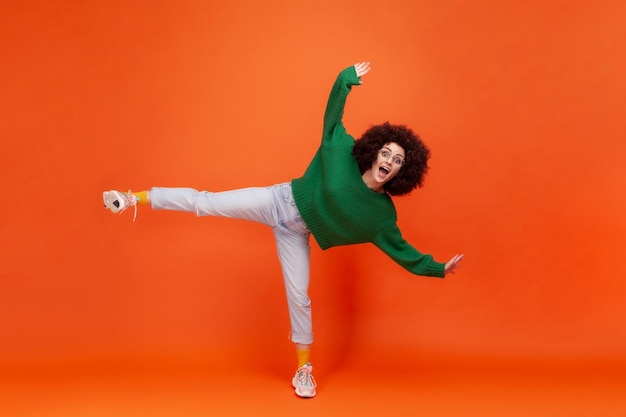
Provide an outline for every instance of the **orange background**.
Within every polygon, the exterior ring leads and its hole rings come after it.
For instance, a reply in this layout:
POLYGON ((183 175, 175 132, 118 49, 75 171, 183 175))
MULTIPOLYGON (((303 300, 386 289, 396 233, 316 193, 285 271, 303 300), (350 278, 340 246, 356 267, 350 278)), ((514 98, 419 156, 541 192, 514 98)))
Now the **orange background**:
POLYGON ((129 211, 118 217, 102 209, 101 192, 106 189, 139 190, 155 186, 187 186, 215 191, 287 181, 302 174, 319 144, 323 112, 332 83, 340 70, 360 60, 371 60, 373 70, 349 97, 344 121, 355 138, 372 124, 388 121, 410 125, 429 144, 433 155, 425 187, 396 200, 402 231, 409 242, 443 262, 459 251, 466 254, 462 271, 443 280, 412 276, 370 245, 335 248, 323 253, 312 240, 312 296, 316 339, 313 361, 324 373, 359 366, 418 369, 439 362, 472 367, 492 363, 520 366, 530 363, 623 364, 626 358, 625 242, 626 58, 624 51, 626 7, 622 1, 389 1, 273 1, 207 1, 7 2, 0 6, 1 83, 0 123, 3 201, 0 222, 0 364, 4 368, 189 366, 278 369, 288 375, 295 366, 281 276, 270 229, 252 223, 140 208, 135 224, 129 211))

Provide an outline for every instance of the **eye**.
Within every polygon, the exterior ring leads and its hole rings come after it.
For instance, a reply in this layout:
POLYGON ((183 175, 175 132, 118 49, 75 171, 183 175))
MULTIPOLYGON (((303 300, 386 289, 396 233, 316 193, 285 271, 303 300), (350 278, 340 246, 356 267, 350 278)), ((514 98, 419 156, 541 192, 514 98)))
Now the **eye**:
POLYGON ((393 163, 397 165, 402 165, 403 163, 403 159, 398 157, 397 157, 393 159, 393 163))
POLYGON ((382 158, 387 158, 391 155, 390 154, 388 151, 384 151, 384 149, 381 153, 381 155, 384 157, 382 158))

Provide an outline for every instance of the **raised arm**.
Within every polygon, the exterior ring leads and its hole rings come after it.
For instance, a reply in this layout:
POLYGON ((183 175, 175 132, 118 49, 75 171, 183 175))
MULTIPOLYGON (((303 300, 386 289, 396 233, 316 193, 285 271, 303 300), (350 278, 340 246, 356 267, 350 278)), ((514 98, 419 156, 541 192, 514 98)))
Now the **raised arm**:
POLYGON ((324 120, 323 137, 326 138, 338 127, 344 129, 342 121, 343 114, 346 100, 352 86, 361 84, 361 77, 367 74, 370 70, 370 62, 361 62, 345 69, 339 74, 332 88, 328 101, 325 113, 324 120))

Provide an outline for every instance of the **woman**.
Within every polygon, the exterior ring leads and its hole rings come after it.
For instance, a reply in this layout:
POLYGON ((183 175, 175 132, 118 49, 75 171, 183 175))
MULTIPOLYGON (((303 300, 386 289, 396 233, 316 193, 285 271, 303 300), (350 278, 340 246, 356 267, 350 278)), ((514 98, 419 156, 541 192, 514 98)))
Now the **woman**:
POLYGON ((368 61, 347 68, 340 73, 331 91, 324 117, 322 143, 303 176, 289 182, 263 188, 250 188, 214 193, 186 188, 155 188, 137 193, 123 193, 112 190, 103 193, 105 207, 118 214, 133 205, 136 212, 136 203, 150 204, 153 209, 161 209, 194 212, 199 216, 209 215, 245 219, 267 224, 273 229, 285 284, 291 324, 291 339, 296 348, 299 366, 291 382, 298 396, 310 398, 316 396, 316 383, 312 375, 310 352, 313 339, 310 300, 308 296, 310 247, 309 238, 312 233, 322 250, 341 245, 371 242, 407 270, 417 275, 443 277, 459 268, 464 255, 456 255, 445 264, 437 262, 429 255, 422 254, 404 240, 398 227, 395 207, 390 196, 403 195, 422 185, 427 170, 430 151, 408 127, 386 124, 370 127, 357 142, 346 132, 342 119, 346 99, 352 87, 361 83, 361 78, 371 70, 368 61))

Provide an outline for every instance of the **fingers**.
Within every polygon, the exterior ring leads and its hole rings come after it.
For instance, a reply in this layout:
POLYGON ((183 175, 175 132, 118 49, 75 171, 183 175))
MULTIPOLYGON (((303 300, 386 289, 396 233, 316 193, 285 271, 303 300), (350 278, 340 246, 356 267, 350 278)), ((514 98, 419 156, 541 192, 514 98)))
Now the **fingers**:
POLYGON ((464 256, 463 254, 457 254, 453 256, 453 257, 446 265, 445 272, 446 274, 450 273, 454 273, 455 271, 461 267, 460 262, 463 260, 464 256))
POLYGON ((370 62, 362 62, 354 65, 355 70, 358 77, 361 77, 367 74, 370 70, 370 62))

